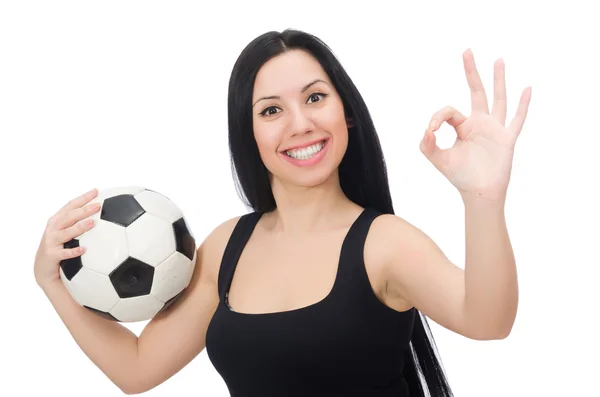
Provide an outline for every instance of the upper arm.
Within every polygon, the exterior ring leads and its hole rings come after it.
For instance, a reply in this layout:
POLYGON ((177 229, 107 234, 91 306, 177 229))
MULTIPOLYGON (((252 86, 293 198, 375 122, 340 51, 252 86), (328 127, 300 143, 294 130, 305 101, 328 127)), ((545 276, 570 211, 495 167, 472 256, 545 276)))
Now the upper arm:
POLYGON ((434 241, 421 230, 399 217, 385 214, 379 217, 373 223, 373 234, 381 256, 387 294, 391 299, 400 298, 408 302, 426 316, 447 329, 472 339, 483 339, 481 332, 467 316, 465 301, 465 271, 450 261, 434 241))
POLYGON ((137 391, 145 391, 153 388, 171 377, 179 371, 193 359, 204 349, 206 332, 210 321, 215 311, 219 301, 217 285, 219 267, 225 247, 239 216, 223 223, 213 230, 198 248, 196 262, 193 275, 188 287, 173 305, 153 318, 145 327, 138 340, 139 377, 135 377, 138 383, 132 388, 137 391))

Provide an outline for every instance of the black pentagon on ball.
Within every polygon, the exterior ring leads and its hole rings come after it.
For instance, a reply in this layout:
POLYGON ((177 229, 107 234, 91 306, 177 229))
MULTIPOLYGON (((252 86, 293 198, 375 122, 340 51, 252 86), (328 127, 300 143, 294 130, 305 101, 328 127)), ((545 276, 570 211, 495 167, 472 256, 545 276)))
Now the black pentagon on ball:
POLYGON ((115 269, 110 273, 109 278, 119 297, 124 298, 129 298, 139 296, 148 295, 151 290, 155 268, 133 257, 129 257, 115 269))
MULTIPOLYGON (((60 265, 65 276, 69 281, 76 275, 83 266, 81 260, 81 256, 77 256, 72 258, 61 260, 60 265)), ((63 244, 64 249, 70 249, 80 247, 78 239, 73 239, 63 244)))
POLYGON ((118 322, 118 319, 117 319, 109 313, 95 309, 91 307, 87 306, 84 305, 85 308, 93 312, 101 317, 102 317, 111 321, 115 321, 118 322))
POLYGON ((117 224, 126 227, 133 223, 133 222, 146 212, 132 194, 123 194, 117 196, 111 197, 104 200, 100 217, 103 220, 117 224))
POLYGON ((191 235, 190 231, 186 223, 183 217, 173 223, 173 229, 175 234, 176 246, 176 250, 187 257, 188 259, 192 260, 196 249, 196 244, 194 239, 191 235))

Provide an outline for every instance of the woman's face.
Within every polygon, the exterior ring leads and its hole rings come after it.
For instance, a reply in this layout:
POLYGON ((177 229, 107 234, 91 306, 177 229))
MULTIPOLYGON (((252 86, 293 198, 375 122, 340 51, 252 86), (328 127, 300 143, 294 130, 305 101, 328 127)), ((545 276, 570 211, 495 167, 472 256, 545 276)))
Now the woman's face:
POLYGON ((318 185, 324 182, 336 171, 344 155, 348 140, 348 128, 341 99, 327 75, 316 59, 306 52, 298 50, 293 50, 271 59, 259 70, 255 82, 252 102, 254 134, 262 160, 275 179, 282 183, 308 187, 318 185))

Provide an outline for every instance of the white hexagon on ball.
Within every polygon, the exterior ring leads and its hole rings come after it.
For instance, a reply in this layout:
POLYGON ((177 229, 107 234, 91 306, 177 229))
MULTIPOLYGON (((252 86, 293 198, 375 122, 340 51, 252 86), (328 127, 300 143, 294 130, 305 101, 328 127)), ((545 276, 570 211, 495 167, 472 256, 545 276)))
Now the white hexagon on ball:
POLYGON ((172 224, 174 222, 183 217, 181 209, 165 196, 150 190, 144 190, 134 196, 147 213, 149 213, 159 217, 172 224))
POLYGON ((164 302, 151 295, 144 295, 140 296, 122 299, 108 312, 119 321, 124 322, 135 322, 147 320, 155 316, 164 306, 164 302))
POLYGON ((79 237, 79 243, 86 248, 86 252, 81 256, 83 266, 97 273, 108 276, 117 266, 127 259, 129 255, 128 238, 125 227, 101 220, 98 220, 94 227, 79 237))
POLYGON ((152 266, 156 266, 162 262, 176 251, 176 244, 174 232, 171 223, 152 214, 145 213, 126 228, 126 232, 129 249, 129 255, 146 263, 152 266))
POLYGON ((193 274, 194 264, 189 259, 179 252, 174 252, 170 257, 157 266, 155 268, 154 278, 151 293, 163 302, 166 302, 178 294, 189 285, 193 274))
POLYGON ((105 275, 93 271, 87 268, 83 267, 77 273, 69 282, 61 269, 60 271, 61 279, 71 295, 79 305, 84 306, 101 311, 107 312, 114 308, 116 304, 121 300, 116 292, 109 278, 105 275))

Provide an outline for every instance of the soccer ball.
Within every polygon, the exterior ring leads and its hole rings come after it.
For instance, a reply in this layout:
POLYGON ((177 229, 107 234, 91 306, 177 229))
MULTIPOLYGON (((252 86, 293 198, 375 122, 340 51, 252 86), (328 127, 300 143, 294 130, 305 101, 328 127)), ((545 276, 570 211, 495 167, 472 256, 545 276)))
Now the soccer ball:
POLYGON ((189 284, 194 270, 196 259, 196 242, 181 210, 168 198, 154 191, 135 186, 128 186, 101 190, 90 203, 101 203, 101 209, 91 216, 95 222, 94 227, 64 245, 65 249, 84 246, 87 252, 77 257, 61 261, 59 270, 61 279, 74 300, 80 305, 103 317, 120 322, 133 322, 149 320, 176 301, 189 284))

